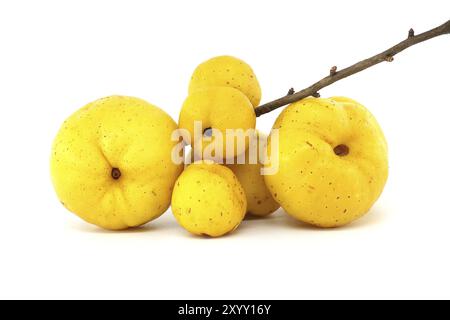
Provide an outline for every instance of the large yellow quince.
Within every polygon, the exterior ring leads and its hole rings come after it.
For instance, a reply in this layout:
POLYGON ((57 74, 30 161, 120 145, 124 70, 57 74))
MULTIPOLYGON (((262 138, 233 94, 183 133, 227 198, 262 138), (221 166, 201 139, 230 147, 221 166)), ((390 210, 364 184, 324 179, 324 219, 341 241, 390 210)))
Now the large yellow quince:
POLYGON ((181 226, 190 232, 197 235, 204 235, 214 237, 219 237, 235 230, 239 225, 245 216, 247 203, 244 191, 237 178, 229 168, 207 160, 196 162, 187 167, 177 180, 172 197, 172 210, 174 215, 181 226))
MULTIPOLYGON (((276 174, 265 176, 266 184, 274 197, 287 213, 300 220, 321 227, 335 227, 347 224, 367 213, 383 191, 388 175, 388 150, 386 140, 380 127, 373 115, 358 102, 345 97, 333 97, 329 99, 308 98, 292 104, 282 112, 272 128, 279 130, 279 169, 276 174)), ((270 139, 268 149, 273 148, 277 139, 270 139)))
POLYGON ((251 102, 254 107, 258 106, 261 99, 261 89, 258 81, 251 67, 245 62, 237 58, 230 56, 219 56, 208 60, 199 65, 195 70, 191 78, 189 86, 189 93, 205 88, 213 86, 225 86, 232 87, 244 93, 251 102))
POLYGON ((54 142, 51 158, 51 175, 56 192, 60 200, 66 208, 88 222, 107 229, 116 230, 142 225, 164 213, 170 205, 171 194, 175 181, 183 169, 183 164, 176 164, 171 160, 172 149, 176 143, 170 140, 172 132, 177 129, 176 123, 162 110, 140 99, 122 96, 111 96, 91 103, 82 108, 65 121, 54 142))

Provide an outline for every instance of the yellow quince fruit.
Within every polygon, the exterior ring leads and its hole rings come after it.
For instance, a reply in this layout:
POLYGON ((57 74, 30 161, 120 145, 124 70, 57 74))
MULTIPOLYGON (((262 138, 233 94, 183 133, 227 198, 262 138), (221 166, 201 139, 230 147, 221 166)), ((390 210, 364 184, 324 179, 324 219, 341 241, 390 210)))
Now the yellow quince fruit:
MULTIPOLYGON (((278 129, 279 168, 276 174, 265 176, 266 184, 274 197, 287 213, 304 222, 321 227, 335 227, 347 224, 367 213, 382 193, 388 176, 388 150, 386 140, 380 127, 373 115, 364 107, 356 101, 343 97, 334 97, 327 99, 306 98, 289 106, 280 114, 272 129, 278 129)), ((269 139, 268 149, 273 148, 277 139, 269 139)))
POLYGON ((179 117, 179 128, 185 130, 184 140, 192 146, 196 159, 212 159, 218 162, 222 159, 229 159, 244 153, 248 147, 250 137, 254 134, 254 130, 256 123, 256 118, 254 110, 248 98, 239 90, 229 87, 209 87, 191 93, 184 102, 179 117), (230 130, 235 130, 235 136, 229 133, 230 130))
POLYGON ((58 197, 66 208, 88 222, 106 229, 119 230, 144 224, 164 213, 169 206, 174 183, 183 169, 183 164, 175 164, 172 160, 172 149, 177 142, 171 141, 172 132, 177 129, 177 125, 165 112, 141 99, 123 96, 111 96, 90 103, 75 113, 64 122, 54 142, 51 157, 51 176, 58 197))
POLYGON ((204 235, 212 237, 218 237, 234 231, 239 225, 245 216, 247 203, 244 191, 238 180, 231 170, 224 166, 215 163, 207 160, 196 162, 187 167, 178 179, 175 185, 172 197, 172 211, 179 224, 188 231, 197 235, 204 235))
POLYGON ((197 90, 212 86, 223 86, 232 87, 244 93, 255 107, 259 105, 261 98, 261 89, 258 81, 251 67, 245 62, 237 58, 230 56, 219 56, 208 60, 199 65, 195 70, 191 78, 189 86, 189 93, 192 93, 197 90))
POLYGON ((238 179, 242 186, 245 192, 247 200, 247 213, 256 216, 266 216, 276 211, 280 206, 274 199, 267 187, 261 170, 263 169, 264 162, 269 159, 265 152, 267 137, 266 135, 258 131, 257 136, 253 138, 255 144, 248 148, 245 155, 245 163, 241 164, 237 162, 233 164, 227 164, 227 167, 231 169, 238 179), (250 153, 254 153, 252 157, 250 153))

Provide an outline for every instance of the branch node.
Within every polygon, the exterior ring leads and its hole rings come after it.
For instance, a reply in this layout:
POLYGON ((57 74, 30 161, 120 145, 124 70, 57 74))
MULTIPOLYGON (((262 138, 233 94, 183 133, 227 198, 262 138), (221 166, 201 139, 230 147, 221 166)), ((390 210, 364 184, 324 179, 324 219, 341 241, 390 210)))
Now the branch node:
POLYGON ((311 95, 315 98, 320 98, 321 96, 319 92, 316 92, 311 95))
POLYGON ((392 62, 394 59, 394 57, 392 56, 386 56, 385 61, 388 62, 392 62))
POLYGON ((289 97, 289 95, 293 95, 295 92, 294 88, 290 88, 287 94, 289 97))
POLYGON ((414 29, 411 28, 408 33, 408 38, 411 38, 415 36, 415 34, 414 29))
POLYGON ((334 76, 337 72, 337 66, 333 66, 330 70, 330 76, 334 76))

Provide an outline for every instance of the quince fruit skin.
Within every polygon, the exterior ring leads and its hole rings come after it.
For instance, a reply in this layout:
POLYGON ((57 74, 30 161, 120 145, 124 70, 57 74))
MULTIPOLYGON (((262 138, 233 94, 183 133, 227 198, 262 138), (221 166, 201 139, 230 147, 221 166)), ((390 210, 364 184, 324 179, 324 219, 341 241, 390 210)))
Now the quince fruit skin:
POLYGON ((198 90, 212 86, 223 86, 232 87, 244 93, 255 107, 259 105, 261 98, 261 89, 258 81, 251 67, 244 61, 232 56, 218 56, 201 63, 195 70, 191 78, 189 86, 189 93, 192 93, 198 90))
MULTIPOLYGON (((260 151, 261 144, 257 143, 258 161, 257 163, 250 163, 250 157, 249 155, 250 149, 247 150, 245 155, 246 161, 244 164, 235 163, 233 164, 227 164, 226 166, 231 169, 238 179, 242 186, 245 192, 247 200, 247 214, 263 217, 269 215, 278 210, 280 206, 274 199, 265 183, 264 177, 261 173, 261 169, 263 168, 263 163, 260 158, 261 156, 260 151)), ((257 136, 253 139, 263 140, 267 140, 267 136, 258 131, 257 136)))
POLYGON ((247 205, 246 199, 244 191, 237 178, 229 168, 215 163, 206 159, 205 161, 198 161, 188 166, 180 176, 175 185, 172 197, 172 211, 179 224, 188 231, 196 235, 200 235, 214 237, 222 236, 235 230, 240 224, 245 216, 247 205))
POLYGON ((177 165, 172 162, 171 157, 172 149, 176 143, 171 141, 171 133, 177 129, 177 125, 165 112, 141 99, 123 96, 111 96, 90 103, 78 111, 64 122, 53 144, 51 159, 51 176, 58 197, 65 207, 87 222, 106 229, 119 230, 142 225, 158 217, 166 211, 170 204, 172 189, 177 178, 183 169, 183 164, 177 165))
MULTIPOLYGON (((354 100, 343 97, 333 97, 328 99, 307 98, 290 105, 280 114, 272 129, 279 129, 279 170, 275 175, 265 175, 266 184, 274 197, 288 214, 301 221, 320 227, 336 227, 345 225, 359 218, 369 211, 381 194, 388 178, 388 149, 386 140, 380 127, 373 115, 364 107, 354 100)), ((270 151, 273 142, 269 139, 268 147, 270 151)))
POLYGON ((245 145, 239 145, 237 137, 233 139, 234 150, 234 154, 230 155, 226 153, 227 145, 226 133, 227 129, 241 129, 245 132, 250 129, 254 130, 256 123, 256 116, 253 108, 249 100, 243 93, 236 89, 229 87, 209 87, 191 93, 184 102, 179 117, 179 128, 188 130, 189 134, 184 140, 192 146, 197 159, 209 159, 208 156, 203 157, 205 149, 215 149, 216 142, 216 137, 206 137, 202 134, 204 130, 209 129, 217 130, 223 138, 222 150, 222 155, 221 159, 229 159, 242 154, 247 150, 249 142, 249 138, 245 138, 245 145), (202 126, 200 132, 195 132, 194 121, 201 121, 202 126), (196 148, 196 143, 200 146, 196 148))

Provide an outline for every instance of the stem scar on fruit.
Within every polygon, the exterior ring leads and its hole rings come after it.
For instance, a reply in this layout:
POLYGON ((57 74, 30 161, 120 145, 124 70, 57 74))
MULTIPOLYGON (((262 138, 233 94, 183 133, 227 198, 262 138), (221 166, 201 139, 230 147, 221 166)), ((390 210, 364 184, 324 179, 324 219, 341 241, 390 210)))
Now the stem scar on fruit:
POLYGON ((212 128, 210 127, 206 128, 203 131, 203 135, 206 137, 212 137, 212 128))
POLYGON ((116 180, 120 179, 120 178, 122 174, 120 170, 121 169, 116 168, 112 168, 111 175, 114 180, 116 180))
POLYGON ((390 48, 380 53, 369 58, 356 63, 344 69, 339 70, 338 71, 336 65, 331 68, 328 76, 320 80, 307 88, 297 92, 292 92, 295 90, 289 90, 288 95, 259 106, 255 108, 255 113, 257 117, 270 112, 285 105, 298 101, 310 96, 317 97, 318 91, 340 80, 357 73, 382 62, 392 62, 395 55, 414 45, 445 34, 450 34, 450 19, 447 22, 435 28, 420 34, 415 34, 413 29, 408 30, 407 38, 390 48))
POLYGON ((344 144, 340 144, 334 148, 334 152, 337 156, 341 156, 342 157, 347 156, 350 152, 350 150, 348 146, 344 144))

